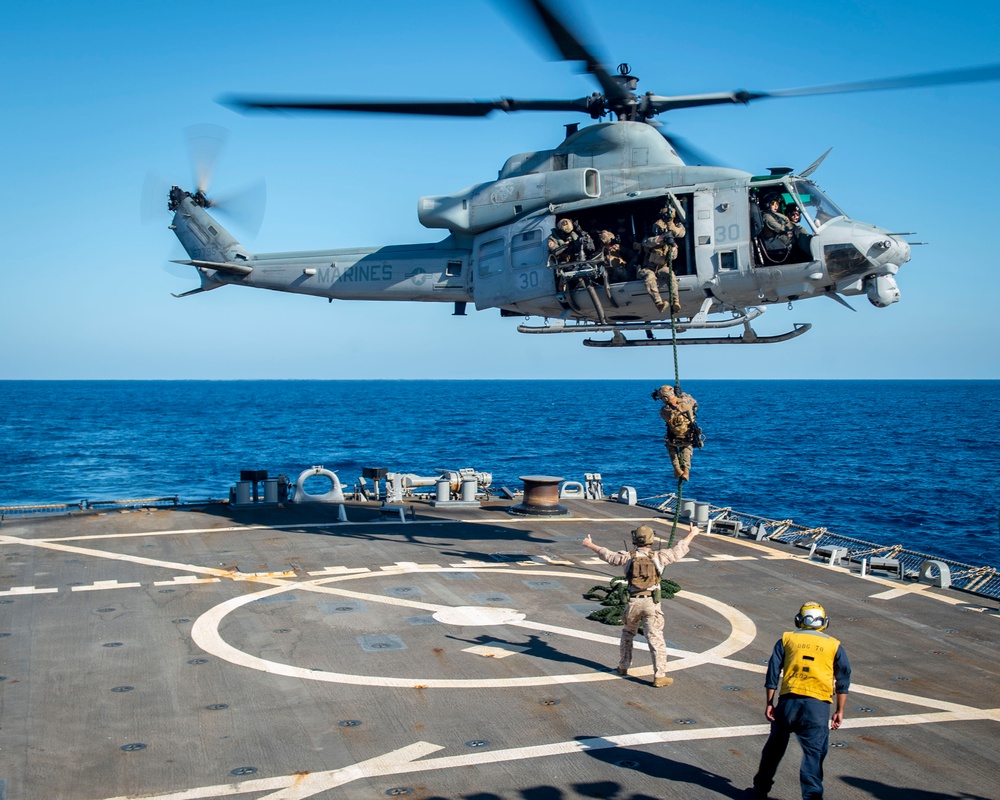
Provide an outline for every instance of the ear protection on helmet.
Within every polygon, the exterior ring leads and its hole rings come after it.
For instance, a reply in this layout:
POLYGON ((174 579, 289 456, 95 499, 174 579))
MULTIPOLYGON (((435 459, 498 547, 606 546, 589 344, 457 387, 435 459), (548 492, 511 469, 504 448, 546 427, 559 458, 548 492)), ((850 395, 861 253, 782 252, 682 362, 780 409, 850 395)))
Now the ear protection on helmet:
POLYGON ((800 629, 822 631, 829 625, 829 619, 824 608, 817 603, 810 602, 803 605, 794 619, 796 627, 800 629))

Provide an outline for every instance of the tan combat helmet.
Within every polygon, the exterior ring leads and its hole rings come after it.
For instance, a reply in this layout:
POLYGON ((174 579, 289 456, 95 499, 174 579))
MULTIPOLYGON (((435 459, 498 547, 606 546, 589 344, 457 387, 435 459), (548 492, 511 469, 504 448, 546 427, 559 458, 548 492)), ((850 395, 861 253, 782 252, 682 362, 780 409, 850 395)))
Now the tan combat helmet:
POLYGON ((655 538, 654 530, 648 525, 642 524, 632 531, 632 541, 634 546, 639 547, 651 545, 655 538))
POLYGON ((558 221, 557 226, 561 231, 565 233, 569 233, 573 231, 573 224, 571 220, 567 218, 565 218, 558 221))
POLYGON ((598 232, 598 237, 603 244, 608 244, 614 242, 615 238, 614 234, 607 230, 602 230, 598 232))
POLYGON ((676 397, 673 387, 665 384, 652 392, 651 397, 655 400, 661 400, 664 402, 668 402, 676 397))

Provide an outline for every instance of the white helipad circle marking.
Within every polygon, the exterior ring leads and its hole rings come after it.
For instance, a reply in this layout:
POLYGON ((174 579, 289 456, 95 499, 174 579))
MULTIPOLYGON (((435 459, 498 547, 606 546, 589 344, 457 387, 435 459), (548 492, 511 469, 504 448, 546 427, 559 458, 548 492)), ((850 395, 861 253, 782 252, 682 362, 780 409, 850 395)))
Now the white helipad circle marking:
MULTIPOLYGON (((413 573, 411 569, 399 568, 366 573, 334 576, 306 582, 285 582, 263 591, 231 599, 214 607, 197 619, 192 628, 192 640, 205 652, 234 664, 272 674, 324 682, 374 686, 434 688, 501 688, 593 682, 619 679, 615 673, 593 672, 497 679, 479 678, 471 679, 401 678, 341 673, 297 667, 251 655, 227 643, 220 634, 219 627, 228 614, 252 602, 289 591, 312 591, 357 597, 360 593, 323 585, 327 584, 413 573)), ((753 641, 756 635, 755 625, 745 614, 712 598, 685 591, 681 599, 696 603, 717 612, 730 623, 731 631, 727 639, 707 651, 670 659, 667 671, 675 671, 699 664, 727 657, 741 650, 753 641)), ((562 635, 602 642, 617 647, 620 638, 529 622, 521 615, 521 619, 509 618, 506 623, 522 628, 534 628, 556 632, 562 635)), ((434 614, 458 610, 450 607, 380 595, 364 594, 365 599, 386 604, 430 610, 434 614)), ((530 575, 593 581, 595 574, 531 570, 530 575)), ((420 573, 473 572, 475 567, 464 566, 460 568, 442 567, 421 567, 420 573)), ((487 567, 489 573, 527 574, 523 568, 497 568, 487 567)), ((475 610, 511 613, 512 609, 495 609, 486 607, 475 610)))
POLYGON ((464 606, 466 607, 446 608, 436 612, 432 615, 435 620, 442 623, 460 626, 478 626, 499 625, 522 622, 527 616, 513 609, 486 607, 464 606))

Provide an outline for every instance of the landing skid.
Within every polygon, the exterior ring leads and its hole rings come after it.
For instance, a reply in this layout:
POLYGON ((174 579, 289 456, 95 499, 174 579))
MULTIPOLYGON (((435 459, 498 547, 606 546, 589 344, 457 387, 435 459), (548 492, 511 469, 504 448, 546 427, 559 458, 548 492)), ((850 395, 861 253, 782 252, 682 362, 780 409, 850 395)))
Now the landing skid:
MULTIPOLYGON (((811 323, 794 323, 793 330, 780 334, 768 336, 759 336, 747 325, 743 334, 739 336, 709 337, 682 337, 676 339, 676 345, 735 344, 765 344, 785 341, 798 337, 811 329, 811 323)), ((583 341, 584 346, 595 347, 671 346, 675 342, 671 339, 662 339, 652 338, 652 331, 648 332, 649 339, 628 339, 619 331, 614 331, 611 340, 599 340, 587 339, 583 341)))

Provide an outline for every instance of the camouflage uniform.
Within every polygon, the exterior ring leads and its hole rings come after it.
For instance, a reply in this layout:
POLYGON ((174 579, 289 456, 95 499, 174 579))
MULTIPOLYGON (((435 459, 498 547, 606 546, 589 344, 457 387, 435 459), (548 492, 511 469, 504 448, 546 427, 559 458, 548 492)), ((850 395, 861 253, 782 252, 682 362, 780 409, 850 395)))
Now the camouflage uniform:
POLYGON ((557 222, 557 227, 553 229, 548 241, 549 253, 552 261, 558 263, 569 263, 586 260, 594 255, 596 248, 590 234, 584 231, 577 222, 564 217, 557 222))
POLYGON ((553 263, 564 263, 572 260, 578 235, 574 230, 573 222, 568 219, 562 219, 557 223, 557 227, 553 228, 548 240, 548 247, 550 258, 553 263))
POLYGON ((670 202, 660 210, 660 217, 653 223, 651 235, 643 243, 643 247, 648 253, 647 266, 639 270, 639 276, 644 281, 647 291, 654 301, 659 311, 667 311, 668 305, 662 298, 659 291, 659 281, 664 281, 669 284, 672 301, 669 307, 674 314, 680 311, 679 289, 677 279, 672 266, 679 252, 676 240, 685 236, 687 228, 676 219, 676 210, 670 202))
MULTIPOLYGON (((620 643, 620 660, 617 668, 620 674, 626 674, 632 662, 633 640, 641 623, 652 655, 655 685, 668 685, 670 681, 666 677, 667 652, 663 636, 664 619, 658 593, 655 599, 649 590, 634 591, 630 584, 629 591, 630 596, 623 618, 623 626, 620 643)), ((594 551, 597 556, 611 565, 624 567, 628 575, 634 555, 641 554, 652 560, 658 573, 662 573, 665 565, 681 560, 690 550, 687 540, 683 540, 672 548, 662 551, 654 551, 648 546, 641 546, 632 551, 622 551, 614 552, 604 547, 594 551)))
POLYGON ((622 254, 620 243, 617 237, 608 230, 600 230, 597 235, 600 247, 596 257, 605 261, 607 265, 606 272, 609 282, 618 283, 628 280, 628 265, 622 254))
POLYGON ((694 446, 701 446, 700 430, 696 424, 695 419, 698 406, 696 400, 689 394, 682 392, 678 395, 670 385, 664 385, 652 393, 652 397, 662 401, 663 405, 660 409, 660 414, 666 425, 664 440, 674 471, 674 477, 686 481, 690 479, 691 457, 694 446))

